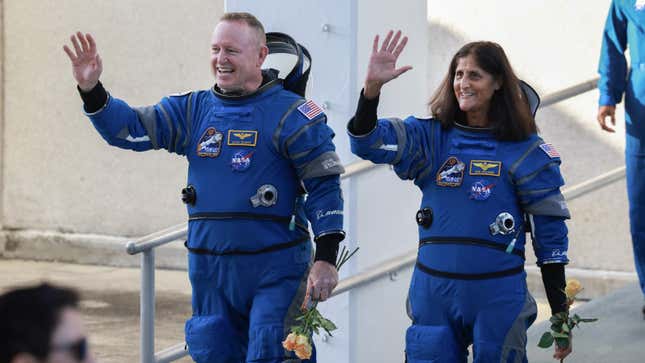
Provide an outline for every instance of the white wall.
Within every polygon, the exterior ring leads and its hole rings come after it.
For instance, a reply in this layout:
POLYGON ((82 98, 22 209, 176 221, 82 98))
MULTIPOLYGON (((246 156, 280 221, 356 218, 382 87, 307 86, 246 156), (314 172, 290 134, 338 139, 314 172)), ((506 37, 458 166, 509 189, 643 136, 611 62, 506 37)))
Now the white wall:
POLYGON ((80 30, 94 34, 104 61, 103 83, 111 93, 135 105, 155 103, 164 95, 189 89, 210 87, 212 80, 209 68, 210 37, 214 24, 223 11, 223 1, 187 0, 180 3, 167 0, 143 1, 89 1, 77 0, 55 1, 24 0, 3 2, 5 39, 4 47, 5 96, 4 111, 2 215, 4 227, 8 229, 58 230, 74 233, 94 233, 122 236, 138 236, 185 221, 185 212, 178 193, 185 182, 186 164, 182 158, 162 152, 136 153, 109 147, 99 136, 81 111, 81 101, 76 91, 69 61, 62 49, 72 32, 80 30))

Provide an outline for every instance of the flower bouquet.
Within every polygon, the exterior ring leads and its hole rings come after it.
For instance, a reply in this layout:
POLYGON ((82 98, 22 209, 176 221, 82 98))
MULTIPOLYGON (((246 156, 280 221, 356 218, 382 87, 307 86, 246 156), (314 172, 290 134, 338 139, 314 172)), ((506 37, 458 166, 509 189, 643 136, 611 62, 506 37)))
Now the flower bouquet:
MULTIPOLYGON (((566 349, 569 347, 571 338, 571 330, 581 323, 594 322, 598 320, 597 318, 582 318, 576 314, 570 316, 568 310, 554 314, 550 319, 551 325, 551 330, 543 334, 538 343, 538 346, 542 348, 548 348, 552 346, 554 342, 561 348, 566 349)), ((576 295, 584 289, 578 280, 571 279, 567 281, 564 293, 566 294, 567 302, 567 306, 569 307, 574 303, 576 295)), ((560 362, 565 361, 562 358, 560 362)))
MULTIPOLYGON (((317 303, 311 301, 306 297, 301 308, 302 314, 295 319, 299 323, 291 328, 290 333, 282 343, 283 347, 289 351, 293 351, 299 359, 310 359, 312 352, 312 346, 311 337, 313 333, 320 334, 321 330, 330 336, 332 336, 331 332, 337 329, 336 325, 330 320, 322 316, 316 307, 317 303)), ((358 251, 358 247, 351 252, 343 246, 336 263, 336 268, 338 272, 342 265, 354 255, 358 251)))

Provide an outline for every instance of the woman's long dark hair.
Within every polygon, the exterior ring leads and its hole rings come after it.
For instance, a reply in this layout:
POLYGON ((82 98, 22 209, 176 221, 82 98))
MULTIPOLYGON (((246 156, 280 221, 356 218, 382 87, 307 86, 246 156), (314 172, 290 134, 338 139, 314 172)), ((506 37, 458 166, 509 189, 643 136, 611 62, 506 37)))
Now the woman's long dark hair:
POLYGON ((527 99, 521 90, 519 80, 515 74, 501 46, 494 42, 480 41, 466 44, 453 57, 447 74, 439 87, 432 97, 429 104, 432 115, 440 120, 443 126, 447 128, 452 127, 455 122, 466 125, 466 115, 460 108, 453 90, 453 82, 459 59, 472 55, 478 66, 499 81, 501 85, 500 89, 496 90, 491 98, 488 113, 488 119, 497 139, 505 141, 518 141, 526 139, 530 134, 538 132, 535 121, 530 111, 527 99))

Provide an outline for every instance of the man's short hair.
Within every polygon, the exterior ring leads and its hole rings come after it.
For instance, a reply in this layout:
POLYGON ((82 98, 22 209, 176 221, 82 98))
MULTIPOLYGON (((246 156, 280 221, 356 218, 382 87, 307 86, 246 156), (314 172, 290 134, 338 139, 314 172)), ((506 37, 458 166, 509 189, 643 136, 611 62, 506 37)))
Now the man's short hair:
POLYGON ((249 13, 245 12, 227 12, 220 17, 219 21, 235 21, 244 23, 256 31, 258 35, 261 44, 265 44, 266 40, 265 30, 261 22, 253 15, 249 13))
POLYGON ((8 292, 0 296, 0 362, 9 362, 20 353, 28 353, 39 359, 44 360, 49 355, 51 338, 60 321, 62 310, 69 307, 77 309, 79 299, 77 294, 74 290, 53 286, 45 283, 37 286, 19 288, 8 292))

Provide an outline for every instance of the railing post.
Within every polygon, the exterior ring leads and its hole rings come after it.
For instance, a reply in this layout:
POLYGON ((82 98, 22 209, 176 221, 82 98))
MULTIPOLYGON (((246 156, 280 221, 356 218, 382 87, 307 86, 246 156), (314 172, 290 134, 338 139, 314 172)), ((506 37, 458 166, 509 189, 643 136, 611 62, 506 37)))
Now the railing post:
POLYGON ((143 250, 141 262, 141 285, 140 308, 140 323, 141 345, 141 363, 155 363, 154 348, 154 328, 155 306, 155 254, 154 249, 143 250))

